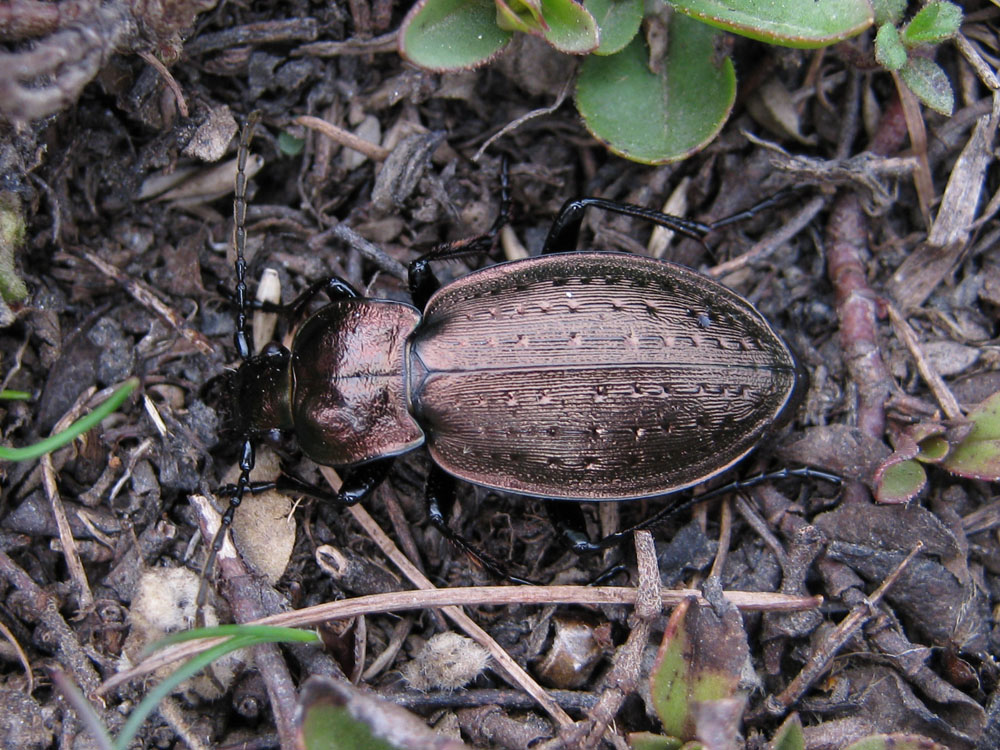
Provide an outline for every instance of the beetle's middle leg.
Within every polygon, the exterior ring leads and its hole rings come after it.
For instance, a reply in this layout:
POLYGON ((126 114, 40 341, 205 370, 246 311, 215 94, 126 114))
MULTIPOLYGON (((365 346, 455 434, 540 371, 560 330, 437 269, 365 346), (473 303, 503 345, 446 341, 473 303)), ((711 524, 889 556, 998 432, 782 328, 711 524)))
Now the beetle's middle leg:
POLYGON ((501 203, 499 213, 493 224, 485 233, 436 246, 411 262, 408 267, 408 287, 414 304, 421 312, 430 298, 440 287, 440 283, 430 266, 431 262, 442 261, 475 255, 489 255, 498 245, 500 229, 510 221, 511 208, 508 163, 504 156, 501 168, 501 203))
POLYGON ((451 528, 448 524, 441 509, 443 505, 452 506, 456 492, 456 479, 435 465, 432 465, 428 473, 426 491, 426 504, 429 521, 447 540, 479 562, 490 574, 518 585, 538 585, 538 582, 512 575, 500 561, 478 548, 451 528))
POLYGON ((576 251, 582 221, 586 209, 592 207, 649 221, 701 242, 713 230, 747 219, 785 199, 787 191, 781 191, 745 210, 711 223, 705 223, 676 216, 640 206, 594 197, 571 199, 564 203, 550 229, 542 249, 542 254, 576 251))

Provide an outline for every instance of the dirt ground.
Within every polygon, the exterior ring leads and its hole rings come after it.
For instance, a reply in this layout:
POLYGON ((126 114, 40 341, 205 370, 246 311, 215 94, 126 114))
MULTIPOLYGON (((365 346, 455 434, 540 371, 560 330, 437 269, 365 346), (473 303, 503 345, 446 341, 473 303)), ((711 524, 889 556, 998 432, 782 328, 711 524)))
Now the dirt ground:
MULTIPOLYGON (((132 669, 149 639, 193 625, 209 513, 198 500, 232 479, 240 443, 220 429, 218 377, 234 367, 233 168, 239 126, 254 109, 262 114, 252 146, 247 218, 250 290, 266 266, 275 268, 287 300, 314 280, 336 273, 371 296, 407 300, 404 266, 424 248, 484 232, 498 214, 501 157, 509 158, 514 234, 534 254, 564 200, 586 194, 660 209, 676 187, 686 216, 710 223, 788 187, 789 198, 700 242, 674 239, 663 257, 702 270, 749 299, 799 353, 810 380, 800 412, 737 473, 809 466, 842 476, 842 485, 801 476, 762 484, 679 513, 655 531, 654 573, 639 574, 632 542, 583 558, 565 550, 558 530, 576 508, 462 485, 448 524, 519 577, 576 588, 538 603, 488 589, 498 579, 429 526, 423 500, 429 457, 419 450, 400 458, 372 499, 350 511, 311 499, 262 496, 235 514, 248 568, 224 547, 216 567, 215 616, 224 623, 306 610, 299 623, 317 625, 316 605, 419 588, 419 572, 401 572, 393 557, 402 549, 436 588, 482 597, 466 608, 471 625, 420 602, 396 609, 385 603, 320 628, 324 646, 272 646, 227 662, 163 701, 138 735, 143 747, 290 747, 301 685, 317 674, 366 689, 336 694, 356 709, 367 696, 381 696, 419 715, 438 735, 478 747, 622 747, 628 733, 663 731, 648 704, 648 677, 670 613, 647 606, 656 568, 663 587, 704 589, 721 636, 688 612, 687 628, 704 636, 693 665, 734 659, 740 697, 720 738, 698 734, 707 747, 765 747, 790 713, 799 714, 808 748, 841 748, 871 734, 911 735, 956 750, 999 748, 1000 505, 991 485, 924 463, 927 482, 914 500, 876 504, 871 493, 886 459, 912 457, 930 435, 954 445, 969 433, 965 413, 1000 389, 996 340, 1000 290, 994 97, 955 44, 936 53, 956 88, 956 112, 948 119, 899 98, 892 77, 871 65, 870 34, 824 51, 791 51, 737 39, 731 48, 741 84, 734 114, 717 139, 686 162, 650 168, 612 156, 587 133, 570 101, 551 109, 573 74, 575 61, 526 44, 481 71, 434 75, 403 64, 392 39, 406 8, 381 0, 340 3, 146 3, 16 0, 0 9, 0 208, 26 228, 15 265, 30 294, 5 306, 0 333, 3 388, 31 393, 30 400, 0 401, 0 444, 28 445, 135 375, 141 386, 103 426, 41 461, 0 462, 0 747, 97 747, 65 695, 65 682, 79 686, 112 734, 163 672, 132 669), (621 562, 614 586, 639 587, 646 608, 595 603, 586 582, 621 562), (319 118, 383 145, 362 156, 314 130, 301 116, 319 118), (497 643, 488 659, 462 639, 418 653, 443 630, 497 643), (503 653, 545 687, 546 700, 512 675, 503 653), (743 616, 734 618, 718 591, 745 592, 743 616), (812 604, 796 612, 774 610, 772 592, 812 604), (165 194, 160 182, 185 170, 194 178, 165 194)), ((648 253, 649 224, 594 211, 585 220, 580 247, 648 253)), ((653 500, 581 508, 590 538, 636 523, 663 505, 653 500)), ((964 33, 996 67, 998 8, 971 1, 964 33)), ((275 447, 284 471, 318 485, 327 480, 286 441, 275 447)), ((470 258, 437 269, 448 280, 488 262, 470 258)), ((398 747, 430 747, 414 729, 398 747)), ((391 728, 406 721, 375 707, 391 728)), ((304 694, 329 697, 314 682, 304 694)))

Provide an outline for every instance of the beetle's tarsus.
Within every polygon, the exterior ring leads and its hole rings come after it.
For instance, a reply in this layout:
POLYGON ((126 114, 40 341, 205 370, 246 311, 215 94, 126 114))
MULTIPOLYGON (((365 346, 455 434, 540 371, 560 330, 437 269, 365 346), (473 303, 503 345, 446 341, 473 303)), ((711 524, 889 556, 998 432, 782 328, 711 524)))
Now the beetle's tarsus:
POLYGON ((624 565, 617 563, 610 566, 593 578, 587 585, 590 586, 599 586, 606 585, 614 578, 619 575, 624 574, 627 582, 629 578, 629 571, 624 565))
POLYGON ((777 192, 765 199, 745 210, 710 223, 711 230, 718 229, 728 225, 750 219, 762 211, 773 206, 783 202, 796 194, 792 188, 785 188, 777 192))

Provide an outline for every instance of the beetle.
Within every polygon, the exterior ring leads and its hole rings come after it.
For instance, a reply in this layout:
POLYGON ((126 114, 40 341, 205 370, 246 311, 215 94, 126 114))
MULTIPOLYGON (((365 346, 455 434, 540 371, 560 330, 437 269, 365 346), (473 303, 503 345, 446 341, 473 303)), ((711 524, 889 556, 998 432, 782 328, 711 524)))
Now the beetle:
MULTIPOLYGON (((488 266, 442 286, 429 266, 432 262, 489 251, 510 209, 509 189, 503 169, 501 214, 485 235, 437 247, 410 263, 408 282, 413 304, 364 297, 338 276, 315 283, 282 310, 300 312, 314 295, 325 292, 330 301, 303 322, 288 349, 273 343, 253 357, 248 344, 245 242, 247 128, 242 138, 235 206, 237 349, 243 361, 231 384, 237 432, 243 437, 239 482, 225 489, 230 498, 220 536, 245 493, 278 487, 349 505, 364 499, 388 473, 394 458, 425 444, 433 461, 426 486, 430 521, 447 536, 505 577, 515 580, 448 527, 439 508, 454 492, 455 478, 488 488, 557 500, 624 501, 673 494, 722 474, 751 453, 797 406, 805 384, 802 369, 788 344, 745 298, 690 268, 632 254, 575 248, 584 210, 593 207, 644 218, 700 240, 711 231, 773 204, 775 199, 710 225, 634 206, 591 197, 566 202, 553 224, 540 256, 488 266), (250 482, 255 440, 274 431, 293 431, 302 453, 318 463, 344 469, 342 489, 329 493, 287 475, 267 484, 250 482)), ((606 545, 576 539, 573 546, 588 550, 606 545)))

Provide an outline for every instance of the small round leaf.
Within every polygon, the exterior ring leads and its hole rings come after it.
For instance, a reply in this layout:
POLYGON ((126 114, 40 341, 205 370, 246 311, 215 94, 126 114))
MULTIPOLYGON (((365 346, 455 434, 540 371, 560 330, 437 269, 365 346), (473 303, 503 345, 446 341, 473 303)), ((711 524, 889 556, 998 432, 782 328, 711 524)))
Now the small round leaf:
POLYGON ((898 30, 892 24, 885 24, 879 28, 875 41, 875 56, 878 63, 888 70, 900 70, 907 62, 907 52, 901 41, 898 30))
POLYGON ((875 495, 878 503, 895 504, 900 504, 908 502, 919 494, 927 484, 926 472, 921 464, 915 460, 909 459, 886 466, 877 480, 875 495))
POLYGON ((545 24, 548 28, 542 34, 542 38, 558 50, 570 54, 586 54, 598 48, 598 28, 594 17, 581 5, 572 0, 542 0, 542 11, 545 24))
POLYGON ((1000 393, 995 393, 969 413, 968 418, 974 425, 972 430, 968 435, 944 460, 941 465, 948 470, 960 476, 992 481, 1000 480, 1000 393))
POLYGON ((584 0, 584 6, 594 18, 600 30, 600 45, 594 54, 603 55, 614 54, 622 50, 637 34, 642 21, 644 6, 642 0, 584 0))
POLYGON ((881 26, 885 24, 898 24, 902 19, 907 7, 908 0, 872 0, 872 5, 874 13, 874 21, 877 26, 881 26))
POLYGON ((706 145, 719 131, 730 113, 735 97, 735 74, 731 60, 716 61, 714 42, 717 31, 676 13, 671 17, 666 58, 657 62, 662 72, 652 72, 649 67, 649 50, 643 38, 637 37, 619 53, 606 57, 590 56, 583 63, 577 83, 577 105, 587 128, 613 152, 632 160, 645 163, 663 163, 684 159, 706 145))
POLYGON ((403 22, 399 35, 399 50, 401 55, 416 65, 429 70, 444 71, 472 68, 487 62, 497 55, 511 39, 512 33, 498 27, 496 21, 496 7, 493 0, 420 0, 409 12, 403 22))
POLYGON ((296 156, 303 150, 305 141, 301 138, 299 138, 286 131, 282 131, 278 137, 278 146, 280 151, 287 156, 296 156))
POLYGON ((499 26, 505 30, 532 33, 541 33, 546 27, 542 17, 541 3, 536 0, 525 2, 521 0, 495 0, 497 14, 496 19, 499 26))

